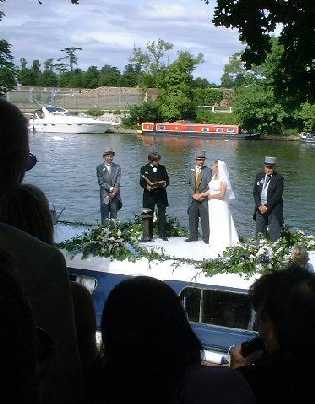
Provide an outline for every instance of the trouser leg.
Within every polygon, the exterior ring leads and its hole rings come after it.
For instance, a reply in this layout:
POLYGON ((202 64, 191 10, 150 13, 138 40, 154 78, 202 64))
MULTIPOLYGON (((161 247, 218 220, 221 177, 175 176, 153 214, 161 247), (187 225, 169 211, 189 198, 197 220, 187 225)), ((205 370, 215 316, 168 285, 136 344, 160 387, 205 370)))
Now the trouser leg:
POLYGON ((256 215, 256 239, 259 235, 263 235, 265 238, 267 234, 267 232, 268 219, 267 215, 261 215, 257 210, 256 215))
POLYGON ((282 226, 277 217, 277 216, 272 213, 271 213, 268 218, 268 223, 270 238, 272 242, 276 241, 280 238, 282 226))
POLYGON ((118 206, 118 200, 115 198, 110 202, 109 207, 110 213, 110 217, 111 219, 115 219, 117 218, 118 206))
POLYGON ((100 206, 101 210, 101 221, 103 225, 105 222, 109 217, 109 206, 108 204, 104 204, 102 202, 100 206))
POLYGON ((198 207, 197 202, 193 200, 191 203, 191 204, 188 209, 189 220, 189 224, 190 238, 194 240, 197 240, 198 238, 198 233, 199 215, 199 211, 198 207))
POLYGON ((159 235, 162 237, 166 237, 166 228, 167 224, 166 219, 166 207, 164 206, 159 206, 158 204, 158 227, 159 235))
POLYGON ((210 234, 209 223, 208 205, 208 201, 207 200, 201 203, 200 202, 199 211, 201 223, 202 235, 203 240, 207 243, 209 242, 209 232, 210 234))

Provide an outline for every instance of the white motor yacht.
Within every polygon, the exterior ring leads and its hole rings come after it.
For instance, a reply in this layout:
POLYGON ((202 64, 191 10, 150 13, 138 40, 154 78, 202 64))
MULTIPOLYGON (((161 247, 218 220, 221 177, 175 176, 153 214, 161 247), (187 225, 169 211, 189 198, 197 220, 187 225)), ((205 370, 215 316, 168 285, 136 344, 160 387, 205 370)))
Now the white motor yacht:
POLYGON ((40 110, 35 111, 34 115, 29 121, 29 128, 31 131, 49 133, 87 133, 96 134, 105 132, 116 125, 115 122, 98 120, 93 118, 80 115, 73 115, 64 108, 52 106, 42 106, 40 110))

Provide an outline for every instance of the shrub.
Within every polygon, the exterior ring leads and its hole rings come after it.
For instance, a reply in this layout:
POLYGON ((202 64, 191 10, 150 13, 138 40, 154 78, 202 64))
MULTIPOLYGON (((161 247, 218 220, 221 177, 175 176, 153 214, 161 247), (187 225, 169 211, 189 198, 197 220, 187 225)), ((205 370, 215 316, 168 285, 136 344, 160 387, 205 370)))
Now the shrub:
POLYGON ((129 116, 123 120, 123 124, 129 127, 132 127, 140 124, 143 122, 154 122, 159 121, 159 115, 158 104, 154 101, 149 101, 143 103, 139 105, 134 105, 130 107, 129 112, 129 116))
POLYGON ((232 113, 215 113, 208 111, 201 110, 197 111, 196 121, 199 123, 204 123, 223 124, 238 124, 238 121, 236 116, 232 113))
POLYGON ((100 116, 104 114, 104 111, 100 109, 96 108, 92 108, 88 110, 87 113, 88 115, 95 116, 95 117, 100 116))

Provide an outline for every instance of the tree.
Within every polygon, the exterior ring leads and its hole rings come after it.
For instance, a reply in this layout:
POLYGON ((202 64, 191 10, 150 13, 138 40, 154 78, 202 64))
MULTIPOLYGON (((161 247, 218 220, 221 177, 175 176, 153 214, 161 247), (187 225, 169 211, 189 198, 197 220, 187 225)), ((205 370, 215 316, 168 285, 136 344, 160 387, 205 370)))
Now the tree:
POLYGON ((130 58, 130 62, 136 69, 141 71, 141 75, 139 75, 139 84, 143 87, 152 87, 156 86, 158 81, 165 70, 168 63, 165 59, 167 52, 173 48, 173 44, 172 44, 161 39, 158 39, 158 41, 147 42, 145 51, 140 48, 134 47, 132 56, 130 58))
POLYGON ((11 46, 6 40, 2 39, 0 42, 0 87, 5 91, 12 89, 16 86, 16 72, 13 61, 13 57, 11 53, 11 46))
POLYGON ((99 75, 98 84, 100 86, 119 86, 120 82, 121 74, 118 68, 108 65, 104 65, 100 71, 99 75))
POLYGON ((141 75, 141 68, 138 66, 130 63, 125 66, 123 74, 121 76, 121 80, 120 82, 121 86, 131 87, 135 87, 140 82, 139 78, 141 75))
POLYGON ((285 121, 288 115, 283 106, 275 98, 273 90, 270 86, 265 87, 256 83, 255 85, 240 87, 236 89, 236 93, 233 104, 233 111, 241 126, 245 129, 256 132, 273 134, 282 133, 285 127, 285 121))
POLYGON ((58 85, 58 78, 55 72, 54 71, 54 65, 53 63, 54 59, 50 58, 51 59, 47 59, 44 63, 44 70, 41 76, 40 83, 43 86, 54 87, 58 85))
MULTIPOLYGON (((239 39, 247 45, 241 59, 245 62, 245 66, 247 70, 253 65, 259 65, 264 62, 271 49, 271 36, 277 27, 282 29, 279 35, 279 44, 283 46, 283 52, 279 65, 280 71, 278 79, 275 83, 275 92, 289 97, 293 95, 301 101, 311 101, 315 99, 315 32, 314 27, 315 13, 314 0, 251 0, 218 0, 215 8, 213 21, 215 25, 239 29, 239 39)), ((208 4, 209 0, 203 0, 208 4)))
POLYGON ((297 111, 297 117, 301 119, 303 123, 303 129, 307 132, 315 132, 315 104, 305 103, 304 103, 299 111, 297 111))
POLYGON ((98 86, 99 78, 99 72, 97 66, 90 66, 84 74, 83 77, 83 86, 86 88, 95 88, 98 86))
POLYGON ((82 48, 78 47, 69 47, 59 50, 67 55, 65 57, 59 58, 58 57, 57 61, 68 60, 68 64, 70 68, 70 71, 73 71, 73 67, 78 64, 78 61, 77 52, 82 50, 82 48))
POLYGON ((166 70, 162 80, 158 82, 158 85, 161 89, 161 93, 159 99, 159 108, 161 117, 165 120, 172 121, 183 118, 193 117, 195 113, 195 109, 193 103, 193 95, 192 86, 193 80, 192 73, 198 64, 203 63, 203 55, 201 54, 195 57, 187 51, 179 52, 178 57, 166 70))
POLYGON ((194 102, 196 106, 212 106, 220 103, 223 99, 223 93, 221 89, 220 89, 208 87, 206 88, 197 88, 193 90, 194 96, 194 102))

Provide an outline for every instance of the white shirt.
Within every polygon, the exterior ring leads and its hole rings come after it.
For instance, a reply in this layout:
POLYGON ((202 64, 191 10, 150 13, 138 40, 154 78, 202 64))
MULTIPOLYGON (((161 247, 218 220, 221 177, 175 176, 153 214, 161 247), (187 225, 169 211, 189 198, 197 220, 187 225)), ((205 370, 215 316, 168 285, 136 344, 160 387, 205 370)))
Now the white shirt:
POLYGON ((265 177, 261 193, 261 204, 267 204, 268 200, 267 202, 268 188, 271 180, 271 176, 269 179, 267 174, 266 173, 265 177))
POLYGON ((107 164, 105 164, 106 169, 107 169, 110 175, 111 172, 111 165, 107 164))

